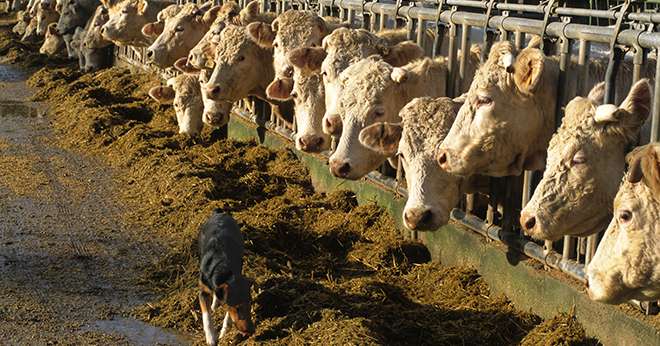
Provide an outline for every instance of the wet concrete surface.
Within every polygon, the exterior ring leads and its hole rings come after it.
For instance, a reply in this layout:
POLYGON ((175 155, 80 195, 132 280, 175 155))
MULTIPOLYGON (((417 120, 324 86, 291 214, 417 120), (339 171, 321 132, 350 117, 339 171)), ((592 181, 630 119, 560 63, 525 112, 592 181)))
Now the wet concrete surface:
POLYGON ((6 65, 0 65, 0 344, 18 345, 35 344, 113 344, 147 345, 160 344, 173 345, 186 344, 188 339, 125 317, 131 309, 153 297, 148 288, 138 285, 145 266, 155 260, 162 248, 144 228, 122 223, 122 212, 130 207, 115 198, 118 187, 112 177, 117 174, 97 160, 62 149, 55 144, 45 106, 28 101, 31 92, 24 82, 26 75, 6 65))

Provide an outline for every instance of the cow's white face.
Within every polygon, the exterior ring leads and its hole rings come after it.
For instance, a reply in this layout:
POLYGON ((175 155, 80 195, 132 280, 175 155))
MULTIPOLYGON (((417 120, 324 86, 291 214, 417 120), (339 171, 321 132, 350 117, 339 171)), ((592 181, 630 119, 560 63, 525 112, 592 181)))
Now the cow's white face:
POLYGON ((628 147, 636 143, 640 129, 648 116, 651 98, 650 86, 647 81, 641 81, 632 88, 628 97, 619 107, 612 105, 601 105, 604 91, 604 83, 594 87, 587 98, 577 97, 567 105, 562 125, 552 139, 548 149, 548 158, 543 178, 537 187, 530 201, 521 214, 520 224, 526 232, 535 238, 540 239, 556 240, 565 235, 589 235, 600 231, 606 227, 611 217, 611 206, 625 168, 625 153, 628 147))
POLYGON ((645 301, 660 299, 660 247, 657 242, 660 237, 660 228, 657 221, 660 215, 660 145, 650 144, 636 150, 628 156, 629 171, 626 175, 614 202, 614 216, 601 241, 594 257, 587 267, 588 293, 591 299, 612 304, 617 304, 633 299, 645 301))

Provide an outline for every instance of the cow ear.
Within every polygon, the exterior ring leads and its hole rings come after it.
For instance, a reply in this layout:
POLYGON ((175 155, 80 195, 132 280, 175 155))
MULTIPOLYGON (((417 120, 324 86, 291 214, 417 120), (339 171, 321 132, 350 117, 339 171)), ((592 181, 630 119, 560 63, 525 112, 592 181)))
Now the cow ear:
POLYGON ((256 17, 259 13, 259 2, 258 0, 254 0, 252 1, 246 5, 246 7, 241 10, 240 13, 241 18, 247 18, 247 19, 256 17))
POLYGON ((222 4, 217 6, 212 7, 207 11, 205 12, 202 18, 202 23, 206 24, 207 25, 211 25, 216 19, 222 8, 222 4))
POLYGON ((599 82, 601 83, 596 84, 589 93, 588 96, 589 99, 598 105, 599 105, 603 104, 604 100, 605 84, 604 82, 599 82))
POLYGON ((453 105, 453 109, 455 113, 459 113, 458 112, 465 102, 466 102, 468 94, 466 93, 452 99, 453 105))
MULTIPOLYGON (((316 25, 319 31, 321 37, 323 37, 330 33, 332 30, 329 25, 324 19, 320 17, 316 17, 316 25)), ((336 27, 339 27, 340 23, 337 23, 336 27)))
POLYGON ((278 79, 274 81, 267 87, 266 92, 268 98, 275 100, 285 101, 290 99, 291 93, 293 89, 293 80, 289 78, 281 78, 283 79, 278 79))
POLYGON ((175 93, 174 89, 168 86, 158 86, 150 89, 149 92, 149 96, 155 100, 160 103, 167 104, 172 102, 175 96, 175 93))
POLYGON ((542 41, 542 40, 541 36, 532 34, 530 40, 527 45, 526 48, 533 48, 540 49, 542 41))
POLYGON ((143 15, 145 14, 148 8, 149 4, 147 0, 140 0, 138 3, 137 10, 137 14, 142 16, 143 15))
POLYGON ((142 29, 142 33, 144 36, 151 37, 158 37, 163 31, 164 27, 164 23, 160 22, 152 22, 154 23, 149 23, 143 26, 142 29))
POLYGON ((200 72, 201 71, 187 64, 187 57, 184 57, 179 59, 174 63, 174 67, 178 70, 188 75, 199 75, 200 72))
POLYGON ((374 151, 384 156, 394 156, 398 150, 399 142, 402 135, 402 125, 383 122, 379 122, 364 128, 359 135, 359 140, 361 144, 374 151))
POLYGON ((660 145, 656 143, 634 149, 626 158, 629 164, 629 169, 627 179, 630 183, 637 183, 641 181, 650 188, 654 195, 656 196, 660 195, 660 145))
POLYGON ((393 46, 389 47, 383 56, 384 61, 388 63, 393 66, 402 66, 414 60, 418 59, 422 57, 424 53, 423 49, 418 45, 411 41, 405 41, 397 44, 393 46))
POLYGON ((517 87, 522 93, 530 95, 536 91, 544 71, 545 57, 541 50, 533 48, 526 48, 519 53, 513 64, 514 69, 513 74, 514 80, 517 87))
POLYGON ((652 96, 650 83, 648 79, 642 79, 633 85, 629 93, 620 106, 620 108, 625 110, 643 123, 646 119, 650 111, 652 96))
POLYGON ((319 47, 309 47, 305 48, 299 48, 295 49, 288 54, 288 60, 296 67, 302 69, 307 69, 311 71, 318 71, 321 69, 321 65, 323 61, 327 55, 324 49, 319 47))
POLYGON ((249 24, 246 28, 248 34, 251 39, 258 45, 264 48, 273 48, 273 42, 277 31, 272 28, 276 27, 276 21, 271 25, 261 22, 254 22, 249 24))
POLYGON ((628 95, 619 107, 611 104, 600 105, 596 109, 594 120, 597 124, 607 125, 606 130, 615 135, 621 136, 630 141, 637 138, 640 128, 647 119, 651 105, 651 88, 647 79, 643 79, 633 85, 628 95))

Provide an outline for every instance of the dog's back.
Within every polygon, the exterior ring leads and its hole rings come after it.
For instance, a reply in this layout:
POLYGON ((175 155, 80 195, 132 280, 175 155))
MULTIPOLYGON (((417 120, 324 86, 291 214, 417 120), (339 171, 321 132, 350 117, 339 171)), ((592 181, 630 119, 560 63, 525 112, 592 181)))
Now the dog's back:
POLYGON ((216 209, 206 223, 201 226, 199 234, 200 264, 200 280, 209 288, 214 289, 217 283, 213 279, 221 280, 221 277, 214 278, 213 275, 222 276, 224 271, 227 274, 240 275, 242 272, 242 259, 244 250, 242 237, 239 227, 235 221, 231 216, 216 209))

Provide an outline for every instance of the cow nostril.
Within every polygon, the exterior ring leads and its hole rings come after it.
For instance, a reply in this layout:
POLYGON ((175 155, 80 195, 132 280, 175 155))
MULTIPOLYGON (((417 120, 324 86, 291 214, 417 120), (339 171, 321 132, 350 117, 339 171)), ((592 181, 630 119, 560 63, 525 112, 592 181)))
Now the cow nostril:
POLYGON ((147 52, 147 56, 148 58, 152 58, 153 56, 153 51, 149 50, 147 52))
POLYGON ((331 159, 330 165, 330 169, 333 175, 337 177, 343 178, 347 177, 351 170, 350 164, 347 162, 339 162, 332 160, 331 159))
POLYGON ((432 212, 429 210, 427 210, 423 212, 420 218, 420 223, 424 224, 429 223, 432 219, 432 212))
POLYGON ((220 93, 220 87, 216 86, 210 89, 211 94, 216 95, 220 93))
POLYGON ((523 225, 526 230, 530 230, 534 228, 536 224, 536 220, 534 216, 532 216, 525 221, 524 225, 523 225))
POLYGON ((441 152, 438 158, 438 162, 440 166, 446 165, 448 160, 448 156, 446 152, 441 152))
POLYGON ((101 33, 104 34, 105 34, 105 32, 106 28, 104 27, 101 28, 101 33))
POLYGON ((586 281, 585 283, 587 289, 588 287, 589 289, 589 281, 587 276, 586 281))

